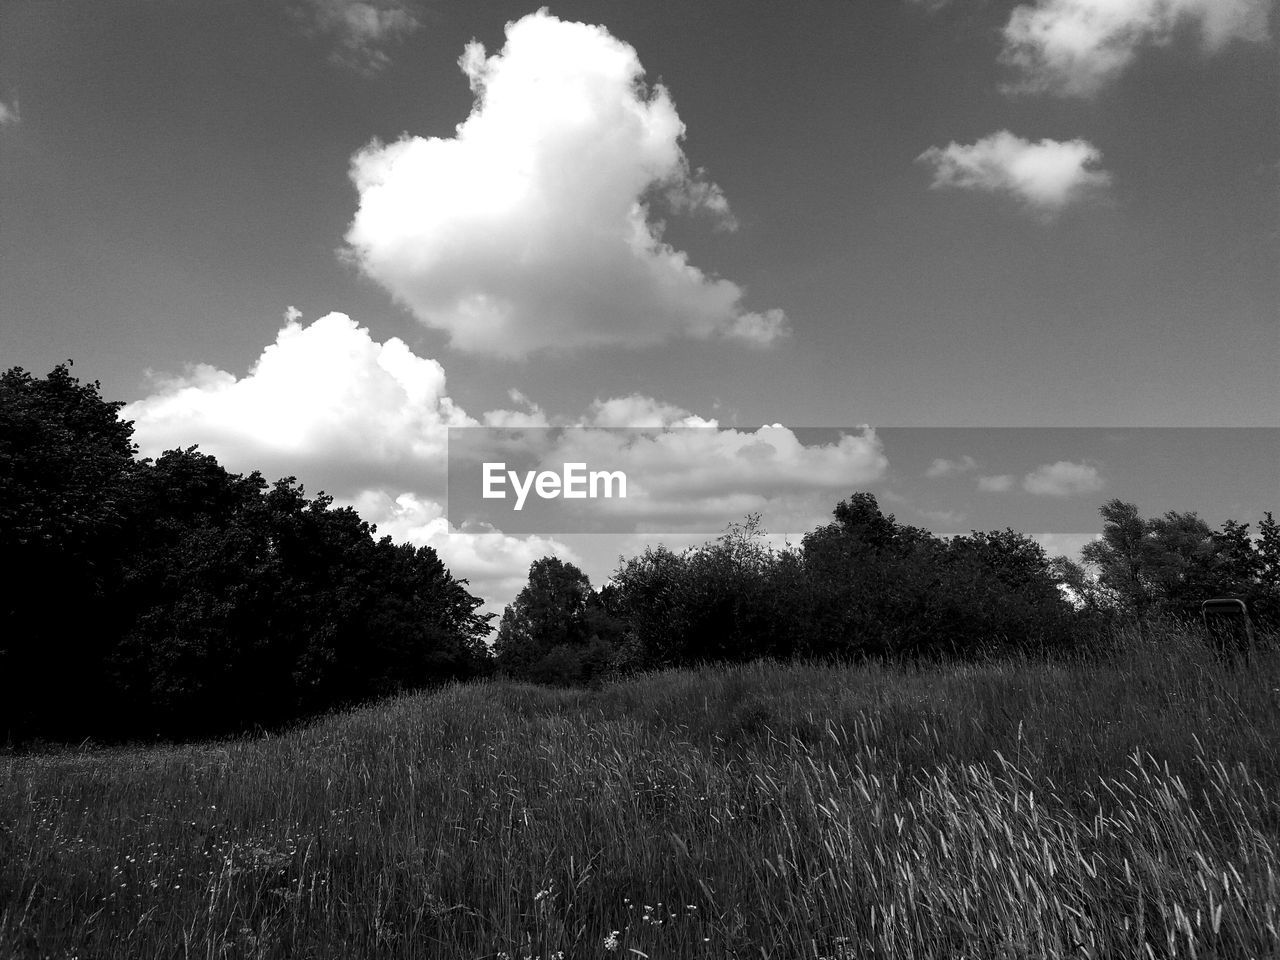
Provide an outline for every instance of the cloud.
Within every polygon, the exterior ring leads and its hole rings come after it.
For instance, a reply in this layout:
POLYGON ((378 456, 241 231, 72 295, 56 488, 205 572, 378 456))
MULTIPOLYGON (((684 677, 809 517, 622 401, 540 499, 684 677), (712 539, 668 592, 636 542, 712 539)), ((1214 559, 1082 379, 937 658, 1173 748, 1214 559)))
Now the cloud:
POLYGON ((484 426, 507 428, 543 428, 549 426, 550 422, 545 412, 539 406, 518 390, 514 388, 508 391, 509 398, 521 408, 516 410, 502 409, 487 411, 483 417, 484 426))
POLYGON ((604 428, 717 427, 717 420, 698 417, 677 406, 638 394, 628 396, 594 401, 585 416, 578 421, 578 425, 604 428))
POLYGON ((0 100, 0 127, 11 126, 15 126, 21 122, 20 104, 16 96, 10 105, 0 100))
POLYGON ((421 24, 408 4, 402 0, 300 0, 292 9, 295 16, 304 23, 309 31, 330 36, 338 43, 329 60, 366 76, 375 75, 389 65, 390 58, 383 48, 388 44, 402 39, 420 28, 421 24))
POLYGON ((1096 492, 1104 487, 1104 481, 1096 467, 1065 461, 1039 466, 1023 478, 1022 485, 1023 489, 1032 494, 1063 497, 1084 493, 1096 492))
POLYGON ((676 181, 669 183, 665 195, 668 204, 673 211, 684 213, 703 214, 711 219, 716 229, 732 232, 738 229, 739 223, 730 210, 727 199, 718 185, 706 179, 706 168, 698 168, 697 173, 690 176, 686 162, 682 168, 681 175, 676 181))
POLYGON ((601 458, 601 462, 625 464, 636 479, 637 503, 659 504, 668 512, 688 512, 681 508, 703 502, 711 504, 727 496, 759 496, 762 502, 776 496, 814 491, 846 493, 883 478, 888 462, 876 433, 869 427, 826 444, 804 445, 788 427, 773 423, 756 429, 670 429, 652 434, 623 436, 590 431, 570 434, 573 445, 565 452, 574 453, 598 446, 612 452, 613 460, 601 458))
POLYGON ((260 468, 268 478, 296 474, 310 485, 320 482, 334 496, 348 496, 375 484, 417 490, 434 478, 442 486, 447 427, 476 424, 447 395, 444 369, 437 361, 416 356, 399 338, 376 343, 368 331, 342 313, 331 313, 304 327, 294 313, 244 378, 203 364, 191 366, 182 376, 156 378, 153 394, 124 408, 122 416, 135 421, 135 434, 144 456, 195 443, 237 472, 260 468))
POLYGON ((783 311, 750 312, 742 306, 743 289, 729 280, 709 276, 661 238, 661 225, 650 221, 651 207, 663 205, 673 214, 700 212, 728 229, 735 224, 722 190, 691 169, 679 145, 686 129, 662 84, 647 88, 636 51, 600 27, 558 20, 544 10, 507 25, 506 45, 491 57, 477 41, 468 45, 459 62, 476 96, 474 107, 453 138, 406 136, 391 144, 373 142, 354 155, 350 172, 360 203, 346 236, 346 255, 427 325, 447 332, 453 347, 514 358, 539 350, 602 344, 651 344, 675 336, 729 339, 764 346, 788 333, 783 311))
POLYGON ((969 455, 965 455, 957 460, 952 460, 941 458, 934 459, 924 475, 929 478, 937 478, 971 471, 977 468, 977 461, 969 455))
POLYGON ((1019 78, 1007 88, 1014 92, 1030 92, 1079 97, 1092 97, 1129 67, 1142 47, 1169 44, 1182 24, 1190 24, 1199 30, 1204 52, 1214 53, 1233 40, 1260 42, 1268 39, 1269 0, 1040 0, 1015 7, 1003 31, 1002 61, 1015 69, 1019 78))
POLYGON ((1026 209, 1045 218, 1051 218, 1069 204, 1083 200, 1097 194, 1110 184, 1110 173, 1096 168, 1101 159, 1100 151, 1085 140, 1059 141, 1043 139, 1035 143, 1002 130, 967 146, 952 141, 946 148, 932 147, 918 157, 916 161, 932 166, 934 173, 932 189, 963 189, 1008 195, 1020 201, 1026 209))
POLYGON ((982 476, 978 478, 977 486, 980 491, 987 492, 1006 492, 1012 489, 1016 479, 1011 475, 1003 474, 1005 475, 982 476))
POLYGON ((455 577, 468 579, 470 592, 487 600, 482 611, 500 613, 526 584, 529 566, 536 560, 546 556, 556 556, 580 566, 583 561, 569 546, 554 538, 538 536, 515 537, 496 531, 460 530, 448 522, 441 504, 412 493, 394 495, 382 490, 361 491, 350 503, 364 520, 376 524, 378 536, 391 536, 394 541, 432 547, 455 577))

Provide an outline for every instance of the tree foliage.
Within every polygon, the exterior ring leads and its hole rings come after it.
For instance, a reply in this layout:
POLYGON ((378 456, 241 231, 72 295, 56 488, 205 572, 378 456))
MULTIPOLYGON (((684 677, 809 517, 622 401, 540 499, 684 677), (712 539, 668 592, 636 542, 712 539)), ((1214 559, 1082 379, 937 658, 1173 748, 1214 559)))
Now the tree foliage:
POLYGON ((206 734, 277 723, 354 700, 482 672, 488 667, 488 618, 475 613, 481 602, 449 574, 433 550, 382 540, 351 508, 335 508, 327 495, 310 498, 292 477, 268 484, 259 473, 235 475, 195 448, 168 451, 155 460, 134 460, 130 424, 118 419, 119 404, 102 401, 97 384, 81 385, 60 365, 44 381, 13 369, 0 380, 0 543, 10 574, 0 633, 4 710, 0 723, 12 735, 206 734))
POLYGON ((495 662, 498 669, 513 677, 542 683, 588 684, 598 680, 609 667, 612 653, 617 646, 619 625, 607 608, 608 595, 603 597, 592 589, 589 578, 573 564, 554 557, 545 557, 531 564, 528 582, 502 616, 494 647, 495 662))
MULTIPOLYGON (((1074 622, 1055 568, 1038 544, 1010 529, 944 541, 881 512, 874 496, 860 491, 836 506, 832 522, 807 534, 799 548, 771 546, 754 515, 713 541, 678 554, 659 544, 620 562, 608 587, 607 609, 620 627, 612 634, 614 666, 631 669, 760 658, 970 655, 996 647, 1040 647, 1067 643, 1074 622)), ((540 560, 531 573, 530 585, 505 613, 498 646, 499 662, 514 665, 542 655, 547 645, 532 642, 538 631, 528 629, 534 597, 568 596, 567 590, 550 590, 540 560)), ((577 616, 561 605, 567 624, 577 616)))
POLYGON ((1082 552, 1083 560, 1094 568, 1101 593, 1114 609, 1133 616, 1141 625, 1155 615, 1187 620, 1199 619, 1202 601, 1219 597, 1234 597, 1245 601, 1252 616, 1266 627, 1280 625, 1280 533, 1270 511, 1264 515, 1256 541, 1250 534, 1248 524, 1229 519, 1216 531, 1194 512, 1168 511, 1161 517, 1144 518, 1136 505, 1112 499, 1100 509, 1104 524, 1101 539, 1086 545, 1082 552))
MULTIPOLYGON (((677 553, 659 544, 621 561, 600 597, 612 620, 611 631, 592 634, 610 643, 609 658, 616 669, 635 669, 760 658, 972 657, 1006 651, 1058 650, 1092 642, 1119 623, 1159 616, 1197 617, 1202 600, 1228 594, 1242 597, 1259 623, 1275 625, 1280 589, 1280 530, 1268 513, 1255 540, 1246 525, 1229 520, 1216 532, 1194 513, 1169 512, 1155 519, 1143 518, 1135 505, 1115 500, 1102 505, 1103 535, 1083 550, 1083 563, 1048 556, 1036 541, 1009 528, 942 539, 883 513, 872 493, 857 492, 834 507, 832 521, 809 532, 798 548, 770 546, 754 515, 710 543, 677 553)), ((550 559, 533 564, 529 586, 506 612, 499 641, 499 661, 517 676, 547 681, 576 675, 539 666, 552 649, 571 650, 587 632, 579 624, 594 595, 578 570, 550 559)))
POLYGON ((109 616, 110 599, 120 574, 117 544, 125 521, 134 468, 131 425, 118 419, 120 404, 103 401, 98 382, 81 384, 63 363, 42 380, 15 366, 0 376, 0 556, 3 560, 3 599, 0 603, 0 709, 16 717, 42 708, 56 714, 58 703, 84 703, 95 682, 100 652, 96 638, 100 623, 109 616))

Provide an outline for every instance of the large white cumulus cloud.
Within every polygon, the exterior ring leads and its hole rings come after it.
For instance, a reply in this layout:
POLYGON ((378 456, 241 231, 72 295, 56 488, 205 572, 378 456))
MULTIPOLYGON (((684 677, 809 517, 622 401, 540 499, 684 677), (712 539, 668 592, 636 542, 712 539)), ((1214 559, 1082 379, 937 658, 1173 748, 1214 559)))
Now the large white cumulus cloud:
POLYGON ((306 326, 291 318, 244 378, 206 365, 194 365, 182 376, 158 378, 154 394, 126 407, 121 415, 135 421, 136 435, 144 456, 195 443, 234 470, 260 469, 269 477, 296 475, 313 483, 321 480, 334 495, 348 496, 372 479, 380 483, 421 484, 425 475, 443 478, 447 427, 475 424, 446 394, 445 372, 436 360, 416 356, 398 337, 379 343, 345 314, 331 313, 306 326))
POLYGON ((470 43, 459 62, 476 96, 474 109, 452 138, 407 136, 391 144, 372 143, 353 157, 351 173, 360 205, 346 236, 349 256, 426 324, 445 331, 459 349, 513 357, 541 349, 604 343, 646 344, 672 336, 725 337, 760 345, 784 335, 788 321, 781 311, 748 312, 742 305, 743 289, 728 280, 709 276, 660 238, 660 228, 649 220, 649 202, 664 203, 671 213, 702 211, 723 227, 735 226, 722 191, 690 169, 679 143, 686 130, 665 87, 646 88, 637 52, 601 27, 558 20, 544 10, 508 25, 504 49, 490 57, 479 43, 470 43))
POLYGON ((1206 52, 1215 52, 1232 40, 1259 41, 1267 40, 1270 0, 1040 0, 1014 8, 1004 29, 1003 60, 1015 68, 1019 78, 1010 88, 1030 92, 1047 92, 1064 96, 1090 97, 1121 74, 1131 64, 1141 46, 1169 44, 1180 25, 1191 24, 1198 28, 1206 52))

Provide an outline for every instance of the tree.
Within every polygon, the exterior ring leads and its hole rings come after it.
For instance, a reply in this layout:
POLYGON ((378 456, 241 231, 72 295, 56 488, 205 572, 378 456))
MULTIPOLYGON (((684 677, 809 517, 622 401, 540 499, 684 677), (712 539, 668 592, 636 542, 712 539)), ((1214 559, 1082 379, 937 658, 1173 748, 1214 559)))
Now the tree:
POLYGON ((1071 609, 1060 589, 1056 568, 1036 541, 1011 529, 987 532, 972 531, 970 536, 952 538, 947 545, 949 569, 940 588, 949 596, 954 624, 961 625, 966 635, 1023 648, 1061 645, 1069 641, 1071 609))
POLYGON ((226 472, 215 460, 192 449, 168 452, 143 468, 128 565, 125 630, 110 667, 134 723, 148 729, 197 734, 279 722, 321 709, 483 671, 488 618, 474 613, 481 602, 450 576, 432 549, 373 539, 374 529, 349 508, 335 508, 326 494, 310 499, 292 477, 269 486, 255 473, 246 478, 226 472))
POLYGON ((1216 550, 1220 542, 1215 540, 1210 527, 1194 512, 1183 513, 1168 511, 1164 516, 1148 521, 1148 538, 1151 555, 1151 577, 1154 595, 1162 613, 1184 619, 1199 618, 1200 602, 1231 588, 1229 584, 1222 584, 1216 570, 1216 550))
POLYGON ((134 463, 130 423, 118 419, 120 404, 103 401, 98 382, 82 383, 70 374, 70 362, 55 367, 45 379, 37 379, 17 366, 0 375, 0 554, 5 561, 5 596, 0 609, 0 727, 18 733, 30 727, 68 727, 96 708, 92 688, 110 639, 101 630, 105 606, 118 575, 118 539, 134 463))
POLYGON ((528 583, 503 613, 495 643, 494 653, 497 667, 512 676, 542 682, 584 682, 587 673, 603 670, 605 664, 597 662, 603 652, 597 644, 592 644, 589 613, 594 595, 588 577, 573 564, 554 557, 544 557, 531 564, 528 583))
POLYGON ((1263 575, 1262 554, 1254 545, 1249 532, 1249 524, 1227 519, 1219 531, 1212 532, 1210 536, 1210 575, 1224 593, 1231 595, 1242 595, 1253 592, 1261 583, 1263 575))
POLYGON ((1280 629, 1280 524, 1276 523, 1271 512, 1267 512, 1259 525, 1259 535, 1256 544, 1256 576, 1258 587, 1258 597, 1254 605, 1259 622, 1273 630, 1280 629))
POLYGON ((1126 613, 1136 617, 1142 630, 1148 617, 1156 613, 1188 620, 1199 620, 1201 603, 1210 598, 1228 596, 1244 600, 1254 616, 1268 623, 1280 612, 1280 592, 1275 581, 1280 567, 1280 537, 1269 512, 1261 525, 1257 543, 1250 537, 1248 525, 1228 519, 1216 532, 1194 512, 1167 511, 1161 518, 1143 519, 1134 505, 1112 500, 1100 510, 1105 521, 1102 540, 1086 545, 1081 556, 1098 569, 1098 582, 1115 596, 1126 613))
POLYGON ((1273 518, 1272 513, 1268 511, 1259 526, 1258 555, 1258 577, 1264 588, 1271 594, 1280 595, 1280 526, 1273 518))
POLYGON ((234 475, 194 447, 166 452, 156 460, 135 460, 131 424, 118 418, 120 404, 103 401, 98 383, 80 384, 63 364, 42 381, 15 367, 0 377, 0 554, 5 561, 4 596, 0 604, 0 735, 82 737, 152 732, 170 736, 228 732, 259 724, 274 724, 350 701, 485 671, 488 617, 475 613, 482 602, 450 575, 433 550, 374 539, 374 529, 349 508, 336 508, 325 494, 310 499, 292 477, 268 485, 259 473, 234 475))
POLYGON ((1136 617, 1143 631, 1154 602, 1152 578, 1160 559, 1155 545, 1149 537, 1150 525, 1139 513, 1136 505, 1113 499, 1102 506, 1099 511, 1104 523, 1101 539, 1086 544, 1081 552, 1082 560, 1098 568, 1098 580, 1114 593, 1126 610, 1136 617))
POLYGON ((801 549, 809 588, 807 612, 811 619, 812 653, 842 657, 882 656, 919 653, 957 646, 956 622, 940 589, 945 580, 944 545, 925 530, 900 524, 890 515, 883 515, 873 494, 861 492, 840 503, 833 512, 835 521, 804 536, 801 549))
POLYGON ((642 554, 625 560, 621 558, 612 578, 616 596, 616 610, 624 622, 629 663, 635 668, 649 668, 682 662, 684 639, 688 633, 687 610, 683 602, 682 587, 686 571, 686 559, 660 544, 645 548, 642 554))

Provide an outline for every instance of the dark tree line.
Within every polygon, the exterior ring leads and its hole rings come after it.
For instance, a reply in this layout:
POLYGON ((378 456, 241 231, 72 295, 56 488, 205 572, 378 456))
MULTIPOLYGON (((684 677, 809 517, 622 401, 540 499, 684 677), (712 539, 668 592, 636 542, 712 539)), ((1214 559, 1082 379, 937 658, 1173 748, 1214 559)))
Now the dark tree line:
POLYGON ((808 533, 798 548, 772 549, 761 538, 755 517, 710 543, 678 553, 658 545, 619 563, 610 583, 597 593, 574 565, 549 557, 532 564, 529 583, 503 616, 495 648, 497 668, 510 675, 539 682, 590 683, 618 671, 704 662, 769 658, 969 657, 1003 651, 1051 651, 1093 641, 1117 624, 1161 617, 1196 620, 1202 600, 1229 595, 1245 600, 1256 623, 1265 628, 1280 625, 1280 532, 1268 513, 1255 542, 1245 524, 1228 521, 1216 532, 1191 512, 1144 520, 1133 505, 1114 500, 1102 507, 1103 536, 1083 550, 1086 566, 1048 556, 1037 542, 1010 529, 942 539, 882 513, 873 494, 857 493, 835 507, 832 522, 808 533))
POLYGON ((329 496, 308 497, 292 477, 270 484, 258 473, 235 475, 196 449, 171 450, 154 460, 137 460, 131 425, 117 417, 121 404, 102 400, 97 383, 81 384, 63 364, 41 380, 16 367, 0 376, 0 558, 5 568, 0 609, 0 738, 211 734, 276 724, 359 699, 483 672, 489 667, 487 618, 475 613, 481 601, 450 575, 433 550, 382 540, 351 508, 334 508, 329 496))
POLYGON ((1102 507, 1102 537, 1083 550, 1084 566, 1048 556, 1033 540, 1010 529, 943 540, 883 513, 870 493, 857 493, 836 506, 831 522, 808 533, 798 547, 771 549, 752 518, 711 542, 678 554, 658 545, 619 563, 610 583, 597 592, 578 568, 551 557, 532 564, 529 583, 504 613, 491 657, 481 602, 451 576, 432 549, 396 544, 323 494, 310 499, 292 477, 270 484, 258 473, 235 475, 193 447, 140 461, 119 404, 102 400, 97 383, 81 384, 64 364, 41 380, 16 367, 0 377, 0 738, 189 736, 273 725, 364 698, 485 673, 496 663, 507 674, 539 682, 589 684, 617 671, 703 662, 772 658, 961 657, 1002 649, 1061 650, 1117 622, 1197 617, 1201 600, 1222 596, 1240 597, 1262 629, 1280 628, 1280 529, 1268 512, 1254 539, 1247 524, 1228 521, 1216 531, 1192 512, 1145 519, 1134 505, 1113 500, 1102 507))

